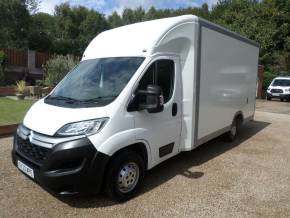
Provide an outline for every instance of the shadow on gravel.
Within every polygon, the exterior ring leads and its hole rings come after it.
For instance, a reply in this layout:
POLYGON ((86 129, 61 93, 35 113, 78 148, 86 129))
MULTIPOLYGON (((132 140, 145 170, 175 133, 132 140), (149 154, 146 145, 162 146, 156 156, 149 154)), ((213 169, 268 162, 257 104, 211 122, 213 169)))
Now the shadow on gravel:
MULTIPOLYGON (((202 164, 234 148, 250 138, 271 124, 267 122, 253 121, 248 123, 241 128, 237 139, 233 142, 229 143, 223 142, 217 138, 210 141, 202 145, 196 149, 192 151, 188 152, 184 152, 162 163, 151 170, 147 172, 143 185, 139 193, 141 195, 168 181, 169 180, 178 175, 181 175, 187 178, 195 180, 201 178, 206 172, 195 171, 191 171, 191 167, 197 167, 202 164)), ((119 203, 110 200, 102 195, 96 195, 98 196, 84 197, 73 196, 67 197, 62 197, 58 199, 73 207, 80 208, 92 208, 105 207, 113 205, 119 203)))

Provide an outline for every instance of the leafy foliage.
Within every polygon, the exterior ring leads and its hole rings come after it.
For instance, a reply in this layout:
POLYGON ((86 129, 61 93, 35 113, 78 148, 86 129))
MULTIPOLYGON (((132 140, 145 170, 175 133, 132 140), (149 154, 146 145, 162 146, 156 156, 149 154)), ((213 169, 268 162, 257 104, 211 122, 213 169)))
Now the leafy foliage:
POLYGON ((21 81, 17 81, 16 84, 16 89, 15 89, 17 94, 25 94, 26 86, 26 82, 23 80, 19 80, 21 81))
POLYGON ((36 80, 35 83, 36 86, 44 86, 44 81, 42 80, 36 80))
POLYGON ((54 39, 55 41, 54 35, 54 31, 55 21, 54 17, 48 14, 44 13, 38 13, 31 16, 30 31, 28 37, 29 48, 32 50, 36 50, 42 52, 54 52, 54 39))
POLYGON ((90 10, 82 6, 76 7, 70 7, 68 3, 65 3, 58 6, 56 6, 54 20, 55 18, 55 24, 54 39, 55 37, 54 45, 54 49, 56 53, 65 54, 72 53, 77 55, 81 55, 83 51, 88 44, 96 35, 105 30, 109 28, 107 21, 103 15, 93 10, 90 10))
POLYGON ((115 11, 108 17, 108 23, 109 23, 111 28, 113 28, 118 27, 123 25, 123 21, 120 15, 115 11))
POLYGON ((41 2, 41 0, 24 0, 26 7, 32 15, 33 14, 34 14, 38 12, 39 6, 41 2))
POLYGON ((10 0, 8 1, 4 0, 0 0, 0 47, 5 48, 5 47, 28 48, 28 36, 30 20, 30 16, 28 10, 27 10, 24 2, 19 0, 10 0))
POLYGON ((277 75, 273 73, 269 72, 271 71, 266 71, 264 72, 263 85, 263 89, 266 90, 272 81, 277 75))
POLYGON ((5 68, 7 64, 6 61, 7 63, 7 58, 5 53, 2 51, 0 51, 0 85, 4 85, 5 83, 5 68))
POLYGON ((45 85, 53 87, 77 64, 79 60, 70 55, 62 56, 64 55, 58 55, 48 61, 47 62, 44 67, 45 75, 45 82, 44 80, 45 85))

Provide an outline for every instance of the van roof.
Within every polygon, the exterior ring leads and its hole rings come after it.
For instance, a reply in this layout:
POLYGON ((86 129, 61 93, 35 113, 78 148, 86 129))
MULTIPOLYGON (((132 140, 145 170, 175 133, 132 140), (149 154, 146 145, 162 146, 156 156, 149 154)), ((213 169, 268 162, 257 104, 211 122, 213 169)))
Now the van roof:
MULTIPOLYGON (((166 18, 142 22, 128 25, 105 31, 96 36, 85 50, 82 60, 104 57, 113 57, 136 56, 147 56, 152 54, 158 45, 170 30, 183 24, 192 24, 200 22, 207 27, 210 27, 225 34, 255 46, 259 47, 259 45, 252 41, 226 29, 194 15, 182 15, 182 16, 166 18)), ((176 31, 176 37, 189 37, 194 38, 193 33, 194 32, 183 29, 182 31, 176 31), (190 32, 191 33, 186 35, 185 32, 190 32)), ((186 27, 193 29, 193 27, 186 27)))
POLYGON ((137 23, 124 26, 105 31, 101 33, 93 39, 87 48, 84 53, 83 60, 88 59, 100 57, 137 56, 143 56, 150 55, 151 49, 155 46, 165 33, 173 27, 179 24, 187 22, 197 22, 198 17, 191 15, 183 15, 183 16, 167 18, 160 19, 137 23))

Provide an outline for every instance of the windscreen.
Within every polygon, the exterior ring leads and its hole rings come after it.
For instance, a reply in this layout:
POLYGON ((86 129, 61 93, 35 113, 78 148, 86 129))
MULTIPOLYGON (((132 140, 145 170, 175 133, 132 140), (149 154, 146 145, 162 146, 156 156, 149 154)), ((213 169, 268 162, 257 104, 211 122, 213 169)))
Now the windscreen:
POLYGON ((118 57, 114 58, 103 58, 87 60, 81 62, 62 80, 49 97, 50 100, 62 101, 70 101, 70 103, 74 102, 78 104, 83 103, 96 103, 115 99, 119 95, 130 79, 140 66, 145 59, 142 57, 118 57))
POLYGON ((282 79, 278 79, 274 80, 274 81, 272 85, 273 86, 290 86, 290 80, 282 79))

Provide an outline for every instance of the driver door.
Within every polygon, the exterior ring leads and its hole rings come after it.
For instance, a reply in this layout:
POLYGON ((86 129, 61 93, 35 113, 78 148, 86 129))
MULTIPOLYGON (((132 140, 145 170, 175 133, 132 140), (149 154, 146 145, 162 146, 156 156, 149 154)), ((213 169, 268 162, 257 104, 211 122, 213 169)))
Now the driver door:
POLYGON ((166 159, 178 153, 180 141, 181 127, 181 92, 180 67, 179 58, 175 57, 170 57, 159 57, 151 62, 148 68, 144 72, 139 82, 137 90, 146 90, 148 85, 157 85, 161 87, 163 93, 164 105, 163 111, 154 113, 150 113, 146 110, 136 111, 134 112, 135 128, 139 130, 136 136, 136 140, 145 140, 150 146, 152 167, 166 159))

